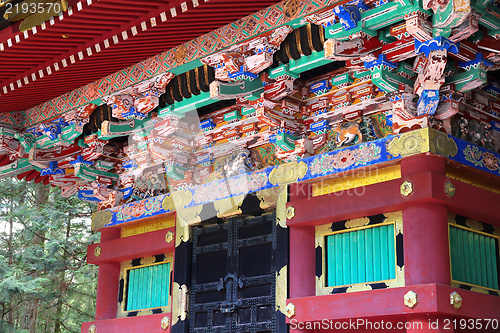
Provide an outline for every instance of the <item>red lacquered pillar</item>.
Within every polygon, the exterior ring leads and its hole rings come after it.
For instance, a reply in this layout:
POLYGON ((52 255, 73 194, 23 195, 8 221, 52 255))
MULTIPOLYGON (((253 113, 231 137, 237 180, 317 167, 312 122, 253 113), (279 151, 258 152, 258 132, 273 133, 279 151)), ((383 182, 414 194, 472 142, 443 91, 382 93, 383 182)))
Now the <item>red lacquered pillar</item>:
MULTIPOLYGON (((315 296, 315 231, 313 226, 305 226, 297 227, 290 227, 290 239, 289 288, 289 298, 311 296, 315 296)), ((289 205, 293 207, 293 202, 297 200, 308 198, 312 195, 310 186, 307 184, 296 184, 289 185, 289 205)), ((290 324, 290 333, 311 332, 310 330, 292 329, 290 324)), ((319 208, 310 206, 311 211, 319 208)), ((300 312, 300 309, 295 310, 300 312)))
MULTIPOLYGON (((96 320, 111 319, 116 318, 117 312, 119 287, 120 263, 116 262, 103 262, 99 264, 96 303, 96 320)), ((101 231, 101 242, 110 240, 120 238, 120 228, 103 228, 101 231)))
MULTIPOLYGON (((405 286, 432 283, 450 285, 451 281, 449 250, 447 211, 446 206, 440 203, 425 202, 411 205, 404 208, 402 212, 403 217, 405 274, 405 286)), ((402 159, 401 166, 402 181, 411 180, 412 175, 429 172, 445 176, 446 166, 445 160, 436 156, 428 155, 418 155, 402 159)), ((452 333, 454 330, 444 330, 442 326, 442 319, 426 317, 415 317, 408 320, 411 327, 407 329, 407 333, 443 332, 452 333), (438 325, 429 324, 437 321, 438 325)))

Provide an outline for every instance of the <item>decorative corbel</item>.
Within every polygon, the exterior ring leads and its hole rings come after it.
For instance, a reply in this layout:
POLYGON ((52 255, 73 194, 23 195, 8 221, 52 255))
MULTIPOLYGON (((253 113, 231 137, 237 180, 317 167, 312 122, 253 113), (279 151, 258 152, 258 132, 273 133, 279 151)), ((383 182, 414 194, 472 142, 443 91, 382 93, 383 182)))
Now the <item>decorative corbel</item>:
POLYGON ((113 117, 120 119, 137 119, 141 120, 147 117, 148 113, 159 105, 159 96, 165 92, 165 88, 170 81, 175 75, 168 72, 142 82, 104 98, 107 104, 111 106, 113 117))
POLYGON ((421 57, 415 60, 414 68, 419 74, 415 83, 414 90, 420 97, 417 106, 417 115, 433 115, 436 111, 439 101, 439 90, 444 81, 444 72, 447 60, 447 52, 458 53, 459 49, 457 44, 443 37, 438 37, 425 42, 415 41, 415 47, 417 54, 423 53, 426 58, 421 57))
MULTIPOLYGON (((229 99, 246 97, 251 94, 257 96, 264 87, 258 75, 272 64, 273 55, 280 47, 280 45, 286 37, 294 29, 285 25, 248 41, 243 42, 221 51, 201 59, 204 64, 215 68, 215 76, 216 80, 210 84, 210 97, 216 99, 229 99)), ((278 95, 283 96, 285 91, 289 91, 294 87, 289 81, 279 82, 268 87, 268 91, 272 91, 271 95, 278 95)))

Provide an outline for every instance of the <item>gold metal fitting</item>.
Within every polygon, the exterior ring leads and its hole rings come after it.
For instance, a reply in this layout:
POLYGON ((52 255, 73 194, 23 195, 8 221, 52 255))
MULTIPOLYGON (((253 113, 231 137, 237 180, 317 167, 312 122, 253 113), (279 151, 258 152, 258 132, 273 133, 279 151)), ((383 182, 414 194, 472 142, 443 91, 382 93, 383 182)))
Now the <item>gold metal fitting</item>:
POLYGON ((451 182, 452 181, 447 181, 444 185, 444 190, 446 195, 450 198, 454 196, 456 192, 456 188, 455 187, 451 182))
POLYGON ((165 235, 165 240, 167 243, 171 243, 173 240, 173 233, 174 232, 170 231, 165 235))
POLYGON ((412 192, 413 194, 413 185, 412 183, 408 181, 404 181, 401 185, 400 187, 400 191, 402 195, 407 196, 409 196, 412 192))
POLYGON ((88 332, 89 333, 96 333, 97 331, 96 325, 94 324, 93 324, 89 327, 88 332))
POLYGON ((95 250, 94 248, 94 253, 95 257, 99 257, 100 256, 102 252, 102 248, 100 246, 96 246, 95 250))
POLYGON ((286 213, 286 218, 290 220, 294 217, 295 217, 295 208, 291 206, 289 206, 288 208, 287 206, 286 213))
POLYGON ((285 310, 285 314, 288 318, 292 318, 296 313, 296 306, 292 303, 290 303, 286 305, 285 310))
POLYGON ((452 292, 450 295, 450 304, 455 308, 453 309, 458 310, 462 305, 462 301, 463 303, 462 297, 456 292, 452 292))
POLYGON ((170 318, 166 316, 162 318, 161 323, 161 327, 164 331, 165 330, 170 326, 170 318))
POLYGON ((412 309, 419 303, 418 298, 418 294, 410 290, 404 296, 404 304, 411 309, 412 309))

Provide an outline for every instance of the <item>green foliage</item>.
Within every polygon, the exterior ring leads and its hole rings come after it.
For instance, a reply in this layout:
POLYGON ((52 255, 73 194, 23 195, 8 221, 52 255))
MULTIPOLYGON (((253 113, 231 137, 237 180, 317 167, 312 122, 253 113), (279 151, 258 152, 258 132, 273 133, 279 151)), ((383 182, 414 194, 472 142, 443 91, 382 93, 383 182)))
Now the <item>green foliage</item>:
POLYGON ((86 264, 86 247, 97 240, 97 235, 90 232, 90 213, 93 209, 89 204, 73 198, 61 198, 59 189, 15 179, 0 180, 0 332, 80 332, 81 322, 93 320, 94 315, 97 274, 97 268, 86 264))

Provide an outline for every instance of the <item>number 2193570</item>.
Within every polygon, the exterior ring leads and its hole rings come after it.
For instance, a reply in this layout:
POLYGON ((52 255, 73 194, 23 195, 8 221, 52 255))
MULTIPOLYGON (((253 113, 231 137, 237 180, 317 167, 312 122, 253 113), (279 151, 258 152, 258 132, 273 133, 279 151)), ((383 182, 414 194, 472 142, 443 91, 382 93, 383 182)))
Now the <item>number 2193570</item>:
POLYGON ((24 3, 18 3, 13 6, 11 2, 6 4, 6 9, 5 14, 20 13, 28 14, 42 13, 47 13, 51 12, 56 13, 60 13, 62 8, 60 2, 48 3, 41 2, 37 3, 28 3, 22 2, 24 3))
POLYGON ((480 330, 493 329, 495 330, 499 328, 499 323, 497 319, 451 319, 445 318, 447 319, 443 319, 443 329, 463 329, 480 330))

